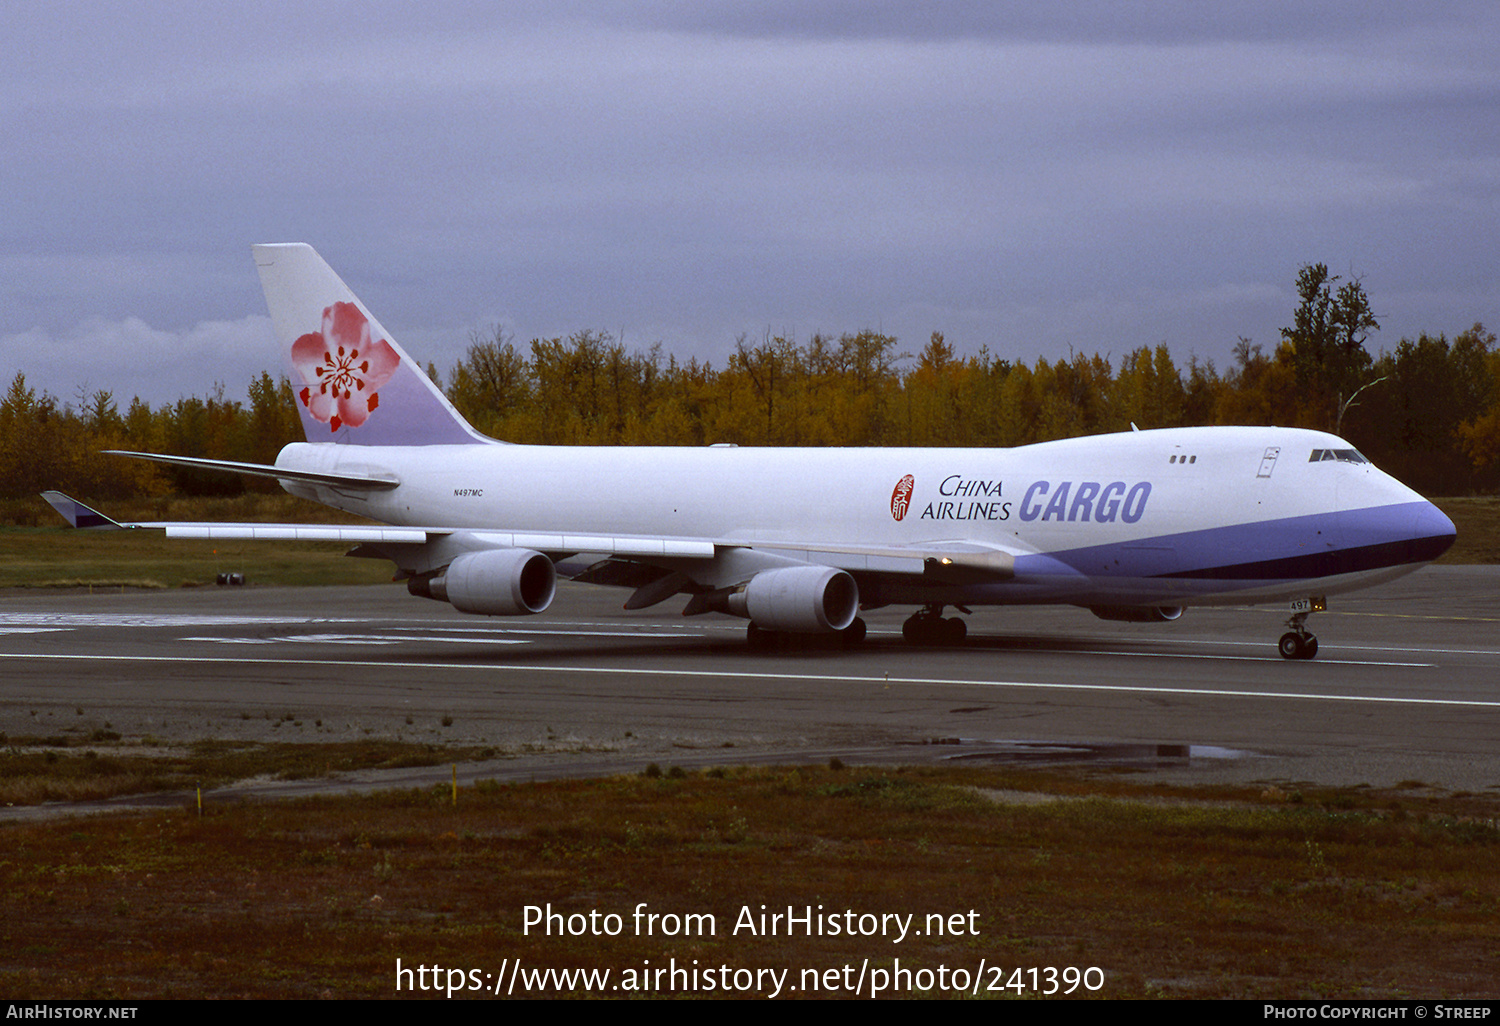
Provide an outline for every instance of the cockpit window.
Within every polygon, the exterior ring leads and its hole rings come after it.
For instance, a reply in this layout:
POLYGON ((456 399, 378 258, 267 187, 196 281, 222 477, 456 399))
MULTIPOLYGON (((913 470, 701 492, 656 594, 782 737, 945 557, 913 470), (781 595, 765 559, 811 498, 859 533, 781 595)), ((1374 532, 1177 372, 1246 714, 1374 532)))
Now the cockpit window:
POLYGON ((1308 462, 1334 461, 1347 462, 1357 464, 1365 464, 1370 462, 1355 449, 1313 449, 1308 462))

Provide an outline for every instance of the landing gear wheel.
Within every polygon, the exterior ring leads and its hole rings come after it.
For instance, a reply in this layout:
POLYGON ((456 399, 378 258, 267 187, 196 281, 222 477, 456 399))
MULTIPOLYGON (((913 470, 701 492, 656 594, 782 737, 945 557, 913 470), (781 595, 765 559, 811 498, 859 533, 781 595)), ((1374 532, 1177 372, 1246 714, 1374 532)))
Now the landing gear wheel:
POLYGON ((942 605, 929 605, 906 620, 902 628, 903 636, 909 644, 921 646, 956 645, 963 643, 967 633, 966 622, 956 617, 942 618, 942 605))
POLYGON ((839 640, 844 648, 855 648, 862 644, 867 634, 867 627, 862 618, 856 616, 847 627, 838 633, 839 640))
POLYGON ((773 650, 777 645, 779 639, 777 633, 759 628, 755 623, 751 622, 747 627, 747 641, 749 650, 763 652, 773 650))
POLYGON ((1319 596, 1315 596, 1305 600, 1298 600, 1292 603, 1293 614, 1285 623, 1291 629, 1279 639, 1278 649, 1284 659, 1313 659, 1318 650, 1318 639, 1305 628, 1306 621, 1312 613, 1326 610, 1326 598, 1319 596))
POLYGON ((1309 634, 1299 634, 1295 632, 1288 632, 1281 637, 1278 646, 1280 654, 1283 658, 1295 660, 1303 660, 1312 659, 1318 651, 1318 642, 1316 636, 1309 634))

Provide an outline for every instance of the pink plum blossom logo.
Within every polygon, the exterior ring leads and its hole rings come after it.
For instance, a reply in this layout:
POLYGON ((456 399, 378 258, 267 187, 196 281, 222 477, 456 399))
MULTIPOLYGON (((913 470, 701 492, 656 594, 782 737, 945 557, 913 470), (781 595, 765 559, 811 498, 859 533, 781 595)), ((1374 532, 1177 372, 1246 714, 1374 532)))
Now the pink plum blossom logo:
POLYGON ((325 309, 322 316, 322 331, 304 334, 292 345, 291 360, 305 386, 298 395, 303 405, 317 421, 328 423, 332 432, 337 432, 341 426, 359 427, 379 405, 377 390, 393 377, 401 358, 386 340, 372 340, 369 321, 354 303, 339 302, 325 309))
POLYGON ((903 520, 908 511, 914 488, 914 475, 908 474, 901 478, 893 490, 891 501, 891 514, 897 522, 903 520))

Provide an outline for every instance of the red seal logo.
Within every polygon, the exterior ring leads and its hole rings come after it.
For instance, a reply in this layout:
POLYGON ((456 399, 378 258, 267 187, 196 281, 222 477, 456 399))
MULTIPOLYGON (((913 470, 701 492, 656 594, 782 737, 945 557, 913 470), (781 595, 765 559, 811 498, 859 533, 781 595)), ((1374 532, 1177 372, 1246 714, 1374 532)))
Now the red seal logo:
POLYGON ((901 478, 894 488, 891 499, 891 513, 895 521, 901 521, 908 511, 914 488, 914 475, 908 474, 901 478))

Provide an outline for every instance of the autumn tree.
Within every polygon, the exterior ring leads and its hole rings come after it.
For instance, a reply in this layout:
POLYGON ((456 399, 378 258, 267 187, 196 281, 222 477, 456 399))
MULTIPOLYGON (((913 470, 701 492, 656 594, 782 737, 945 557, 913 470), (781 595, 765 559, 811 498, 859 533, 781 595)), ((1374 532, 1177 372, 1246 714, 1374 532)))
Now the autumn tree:
POLYGON ((794 445, 800 442, 796 392, 803 369, 797 345, 789 339, 768 334, 759 344, 751 344, 743 334, 739 337, 722 378, 727 389, 722 394, 728 402, 714 412, 718 429, 714 434, 715 440, 743 444, 768 445, 794 445))
POLYGON ((1182 377, 1164 343, 1153 349, 1143 346, 1127 355, 1123 361, 1115 385, 1117 411, 1112 419, 1099 425, 1102 430, 1124 430, 1132 423, 1142 429, 1182 426, 1187 396, 1182 377))
POLYGON ((487 334, 471 332, 470 343, 464 358, 453 368, 448 378, 447 398, 476 429, 491 436, 510 439, 505 427, 507 420, 522 412, 532 399, 533 383, 526 359, 515 347, 509 335, 498 324, 487 334))
POLYGON ((917 446, 953 446, 966 444, 968 440, 964 412, 961 406, 961 382, 967 369, 961 361, 955 359, 954 350, 941 332, 933 332, 927 345, 918 356, 917 365, 904 376, 905 424, 901 435, 905 444, 917 446))
POLYGON ((1366 391, 1345 422, 1349 436, 1365 454, 1397 478, 1428 494, 1453 494, 1471 489, 1475 466, 1464 450, 1467 435, 1493 405, 1495 392, 1489 366, 1496 340, 1479 324, 1452 339, 1423 333, 1415 340, 1403 339, 1392 353, 1382 354, 1372 372, 1383 379, 1377 388, 1366 391))
POLYGON ((291 380, 284 375, 274 380, 268 372, 262 372, 259 378, 252 380, 248 390, 249 406, 248 421, 243 430, 248 435, 247 460, 259 463, 273 463, 283 447, 289 443, 305 441, 291 380))
POLYGON ((1500 471, 1500 351, 1496 347, 1495 334, 1486 332, 1482 325, 1477 324, 1458 338, 1472 338, 1475 346, 1483 348, 1483 371, 1474 381, 1475 389, 1484 391, 1479 411, 1459 426, 1458 432, 1461 446, 1473 465, 1492 484, 1500 471))
POLYGON ((1341 277, 1330 274, 1325 264, 1309 264, 1300 269, 1296 286, 1299 299, 1292 326, 1281 329, 1289 360, 1305 400, 1309 420, 1329 429, 1337 428, 1346 404, 1364 383, 1372 360, 1364 345, 1370 331, 1380 328, 1360 280, 1356 278, 1333 291, 1341 277))
POLYGON ((17 372, 4 399, 0 401, 0 487, 9 495, 32 493, 50 487, 63 473, 64 448, 56 398, 44 392, 40 393, 27 385, 24 373, 17 372))
MULTIPOLYGON (((824 379, 829 383, 837 382, 829 409, 834 411, 832 444, 855 445, 874 445, 889 444, 889 411, 899 386, 898 364, 908 357, 898 351, 897 337, 866 329, 856 333, 841 335, 833 352, 835 357, 824 379)), ((942 333, 934 332, 933 337, 941 341, 942 333)))

